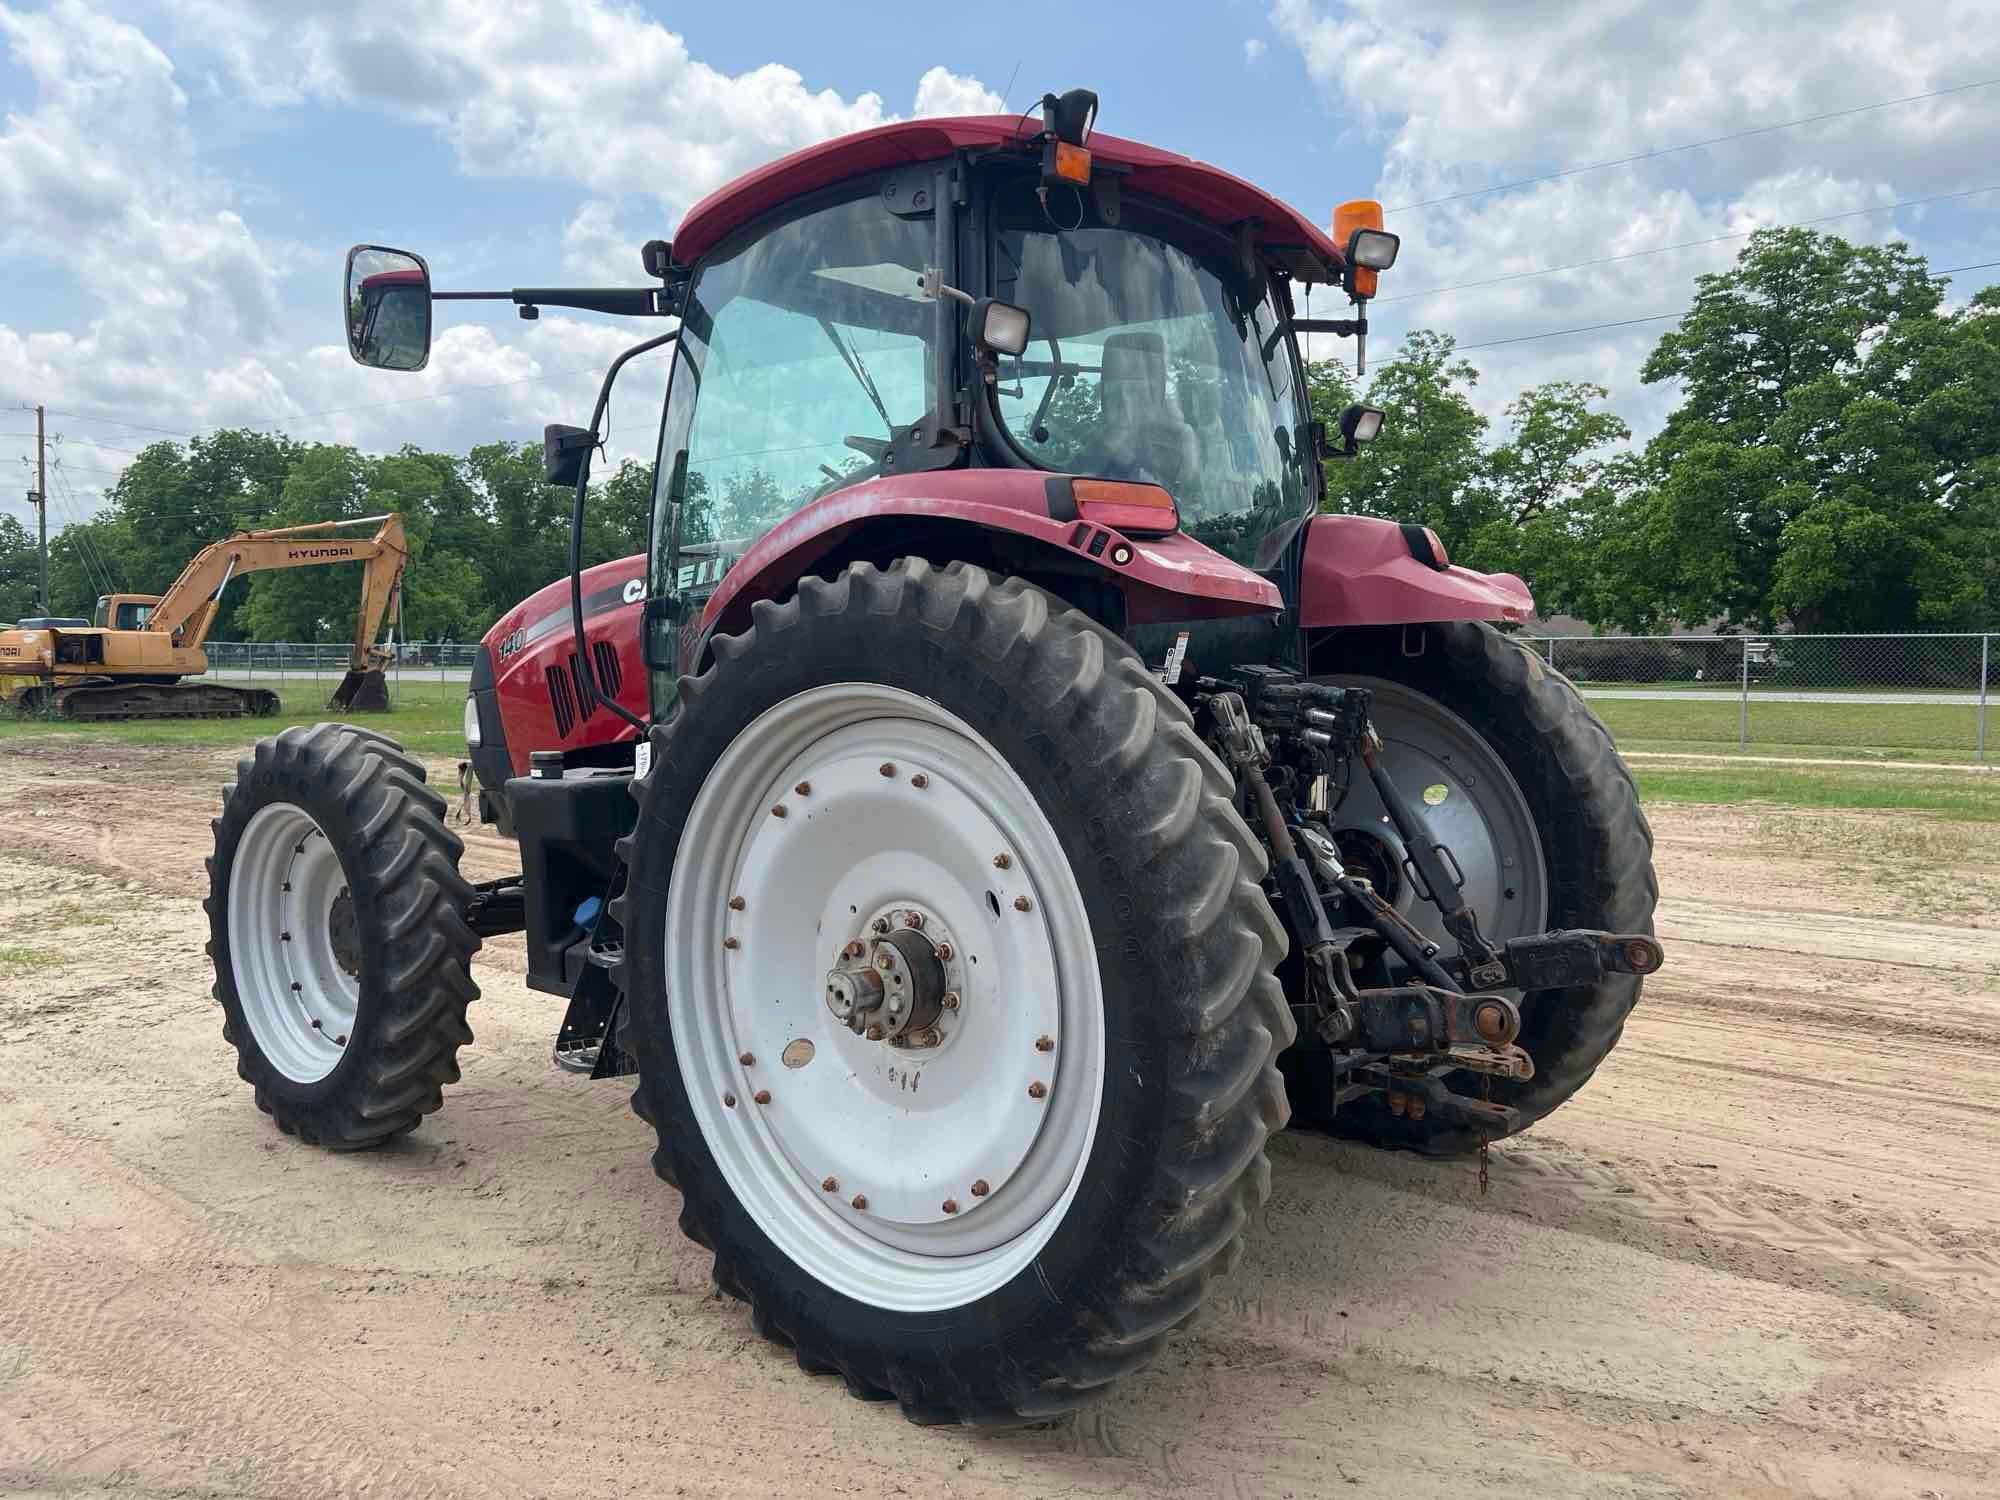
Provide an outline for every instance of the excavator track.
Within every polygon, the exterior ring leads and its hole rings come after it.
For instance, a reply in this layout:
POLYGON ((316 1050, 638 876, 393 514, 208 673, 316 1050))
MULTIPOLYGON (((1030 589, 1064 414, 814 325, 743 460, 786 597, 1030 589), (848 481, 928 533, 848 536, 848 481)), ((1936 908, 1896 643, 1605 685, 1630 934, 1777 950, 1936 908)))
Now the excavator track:
POLYGON ((57 690, 56 711, 60 718, 73 721, 100 721, 146 719, 263 717, 281 712, 279 695, 267 689, 241 688, 202 683, 156 684, 105 683, 57 690))

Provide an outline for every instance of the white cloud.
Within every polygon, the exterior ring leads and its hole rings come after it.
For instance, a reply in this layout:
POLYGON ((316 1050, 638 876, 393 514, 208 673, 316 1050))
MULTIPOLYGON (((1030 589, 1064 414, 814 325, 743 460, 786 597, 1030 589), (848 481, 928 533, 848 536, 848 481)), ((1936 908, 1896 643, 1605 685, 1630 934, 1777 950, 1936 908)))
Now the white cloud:
POLYGON ((1246 63, 1254 65, 1260 62, 1267 53, 1267 44, 1260 38, 1253 38, 1245 40, 1243 47, 1243 51, 1246 63))
MULTIPOLYGON (((246 422, 377 449, 407 442, 421 413, 421 442, 445 448, 533 433, 548 419, 584 420, 604 362, 635 337, 628 327, 548 315, 536 323, 443 325, 426 372, 390 383, 353 365, 312 313, 287 306, 292 272, 331 276, 325 247, 292 247, 258 217, 283 207, 216 176, 190 123, 190 97, 260 112, 314 101, 434 131, 468 175, 555 183, 573 193, 560 243, 565 267, 580 278, 623 284, 636 279, 639 243, 670 232, 681 210, 740 172, 809 143, 897 118, 874 91, 846 96, 776 62, 731 75, 691 56, 682 38, 620 0, 545 0, 497 7, 483 0, 441 0, 419 7, 372 0, 300 10, 243 0, 165 0, 167 20, 144 30, 79 0, 59 0, 43 12, 0 5, 0 40, 34 85, 0 124, 0 252, 58 266, 96 309, 83 327, 38 331, 0 321, 0 403, 36 402, 187 432, 246 422), (448 387, 481 387, 425 402, 448 387)), ((614 454, 650 455, 660 384, 635 366, 614 405, 614 454)), ((977 79, 937 65, 916 80, 915 113, 992 112, 1001 101, 977 79)), ((432 258, 441 281, 484 280, 518 250, 472 232, 432 258)), ((77 447, 76 489, 96 489, 125 455, 77 447)), ((161 434, 91 428, 103 442, 137 449, 161 434)))
MULTIPOLYGON (((1970 164, 2000 159, 2000 89, 1974 90, 1787 130, 1762 130, 1773 123, 1943 88, 2000 73, 2000 40, 1985 0, 1942 0, 1922 8, 1845 3, 1785 9, 1700 0, 1667 9, 1643 0, 1610 0, 1590 6, 1468 7, 1443 0, 1350 0, 1335 11, 1313 0, 1273 0, 1269 20, 1352 130, 1384 150, 1376 191, 1406 239, 1373 318, 1378 363, 1404 329, 1428 325, 1475 344, 1680 310, 1699 272, 1726 269, 1742 240, 1630 258, 1558 275, 1505 279, 1553 265, 1620 256, 1964 188, 1992 175, 1970 164), (1477 190, 1524 177, 1747 131, 1739 140, 1486 194, 1477 190), (1423 297, 1398 295, 1467 282, 1497 283, 1423 297)), ((1480 402, 1492 414, 1525 385, 1558 378, 1597 380, 1642 438, 1665 417, 1673 392, 1639 385, 1637 371, 1667 322, 1479 350, 1480 402)), ((1823 227, 1858 241, 1908 234, 1920 218, 1906 210, 1842 218, 1823 227)))
POLYGON ((987 88, 976 77, 954 74, 941 65, 930 68, 919 80, 912 113, 917 117, 929 117, 1000 113, 1004 103, 1000 95, 987 88))

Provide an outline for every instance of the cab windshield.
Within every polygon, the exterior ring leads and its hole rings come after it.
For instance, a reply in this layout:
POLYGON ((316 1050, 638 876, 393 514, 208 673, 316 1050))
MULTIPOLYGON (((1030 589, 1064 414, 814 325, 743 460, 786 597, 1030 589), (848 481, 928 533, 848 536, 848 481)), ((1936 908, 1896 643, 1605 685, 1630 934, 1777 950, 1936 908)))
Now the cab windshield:
POLYGON ((1313 494, 1307 408, 1296 380, 1291 347, 1268 291, 1253 287, 1235 268, 1224 247, 1128 200, 1117 228, 1090 219, 1066 228, 1085 207, 1054 192, 1047 213, 1026 178, 996 193, 993 295, 1031 310, 1033 343, 1020 360, 1002 360, 996 407, 1015 444, 1033 462, 1052 470, 1162 484, 1175 498, 1187 533, 1253 566, 1272 566, 1261 545, 1310 505, 1313 494))

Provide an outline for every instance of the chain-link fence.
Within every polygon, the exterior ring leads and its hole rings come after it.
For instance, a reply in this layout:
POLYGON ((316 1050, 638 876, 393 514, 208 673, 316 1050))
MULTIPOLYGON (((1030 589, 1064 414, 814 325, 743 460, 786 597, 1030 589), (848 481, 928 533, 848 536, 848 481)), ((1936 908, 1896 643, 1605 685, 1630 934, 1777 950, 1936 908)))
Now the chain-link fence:
POLYGON ((1989 710, 2000 684, 2000 634, 1934 634, 1520 638, 1578 687, 1628 750, 1822 753, 1843 759, 1989 761, 1989 710))
MULTIPOLYGON (((246 642, 206 642, 205 647, 211 680, 254 684, 276 690, 290 707, 293 696, 307 702, 330 695, 348 669, 352 646, 342 643, 246 642)), ((386 674, 393 705, 464 695, 478 645, 474 643, 403 642, 394 646, 395 657, 386 674)))

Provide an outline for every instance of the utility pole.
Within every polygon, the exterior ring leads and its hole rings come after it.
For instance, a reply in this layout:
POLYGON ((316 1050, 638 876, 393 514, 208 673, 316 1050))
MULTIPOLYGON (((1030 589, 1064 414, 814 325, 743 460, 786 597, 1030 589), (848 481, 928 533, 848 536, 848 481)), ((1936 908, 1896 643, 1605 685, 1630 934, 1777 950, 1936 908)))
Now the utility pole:
POLYGON ((42 405, 36 405, 37 488, 28 495, 29 501, 36 505, 38 513, 39 601, 39 613, 45 616, 49 615, 47 532, 46 518, 47 506, 47 488, 45 446, 45 410, 42 405))
POLYGON ((47 507, 48 496, 45 445, 45 408, 39 403, 36 408, 38 519, 39 590, 41 611, 45 616, 51 613, 48 588, 47 507))

